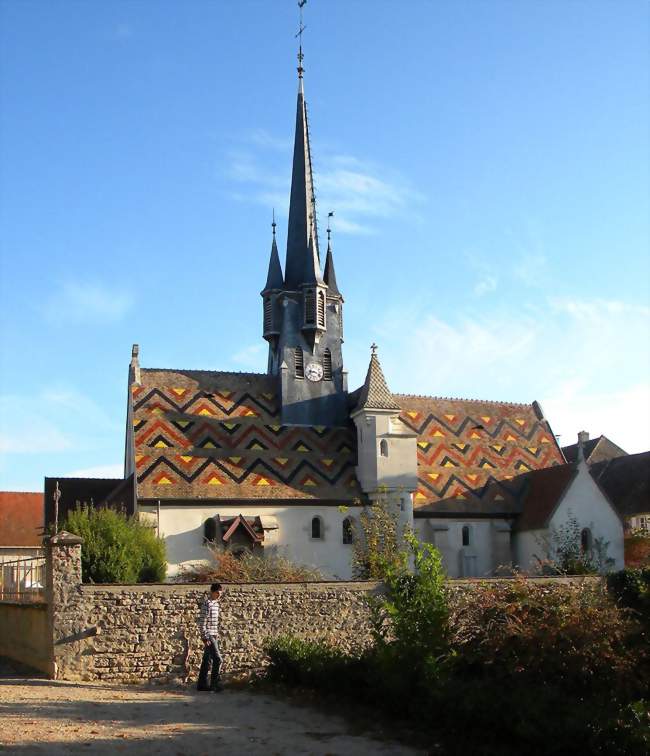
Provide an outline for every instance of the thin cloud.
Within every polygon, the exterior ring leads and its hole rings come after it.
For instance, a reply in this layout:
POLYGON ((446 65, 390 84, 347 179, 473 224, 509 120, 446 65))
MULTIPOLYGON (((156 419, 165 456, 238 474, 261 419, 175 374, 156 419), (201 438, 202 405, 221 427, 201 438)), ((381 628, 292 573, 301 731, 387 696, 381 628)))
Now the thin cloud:
POLYGON ((497 289, 498 279, 495 275, 485 275, 474 287, 474 291, 476 295, 481 296, 491 293, 497 289))
MULTIPOLYGON (((413 217, 413 209, 423 202, 424 197, 400 177, 391 177, 386 169, 344 154, 323 154, 314 169, 317 206, 321 215, 333 209, 336 213, 336 230, 345 234, 372 234, 378 232, 377 222, 386 218, 413 217)), ((290 184, 289 165, 284 159, 281 168, 276 165, 278 159, 274 152, 288 152, 286 142, 261 129, 250 133, 247 138, 247 147, 231 151, 226 157, 226 175, 234 184, 249 185, 250 191, 233 190, 229 196, 240 201, 254 202, 278 210, 279 216, 286 215, 290 184)))
POLYGON ((96 325, 112 324, 122 320, 131 309, 134 303, 132 295, 126 291, 110 287, 98 282, 69 281, 62 284, 44 305, 44 314, 47 321, 55 325, 77 325, 90 323, 96 325))
POLYGON ((244 347, 231 356, 231 361, 236 365, 260 371, 264 368, 264 361, 263 356, 267 349, 266 343, 256 343, 255 344, 244 347))
POLYGON ((124 472, 124 464, 107 464, 105 465, 99 465, 73 470, 64 474, 60 477, 85 478, 123 478, 124 472))

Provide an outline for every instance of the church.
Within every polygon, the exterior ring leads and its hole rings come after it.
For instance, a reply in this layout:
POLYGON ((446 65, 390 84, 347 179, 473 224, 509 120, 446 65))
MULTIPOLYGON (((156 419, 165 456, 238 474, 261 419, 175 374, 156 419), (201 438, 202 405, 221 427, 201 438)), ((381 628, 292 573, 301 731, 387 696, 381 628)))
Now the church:
MULTIPOLYGON (((134 345, 129 370, 124 479, 94 502, 122 503, 155 526, 166 542, 171 577, 207 555, 206 545, 282 555, 295 562, 317 567, 326 578, 350 579, 354 525, 363 507, 381 497, 418 536, 440 548, 447 573, 453 577, 485 576, 515 565, 530 571, 541 558, 536 543, 574 499, 589 538, 606 538, 617 567, 622 566, 623 531, 620 519, 597 484, 578 470, 581 461, 568 465, 540 405, 392 394, 375 346, 371 347, 366 378, 361 387, 349 387, 343 356, 345 285, 337 280, 329 231, 323 256, 319 238, 301 52, 299 56, 297 104, 289 211, 284 268, 278 250, 275 221, 265 283, 260 264, 262 337, 268 342, 267 372, 248 373, 142 367, 138 345, 134 345)), ((74 481, 59 480, 64 499, 76 500, 74 481)), ((51 486, 55 479, 46 479, 46 503, 51 486)))

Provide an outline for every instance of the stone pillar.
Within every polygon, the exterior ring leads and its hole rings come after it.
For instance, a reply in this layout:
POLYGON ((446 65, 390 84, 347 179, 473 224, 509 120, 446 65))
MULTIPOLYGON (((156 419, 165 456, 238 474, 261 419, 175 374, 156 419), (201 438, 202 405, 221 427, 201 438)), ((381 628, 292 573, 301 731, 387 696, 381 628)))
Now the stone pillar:
POLYGON ((84 628, 81 613, 81 550, 82 538, 62 530, 56 535, 45 539, 46 565, 46 599, 48 606, 48 624, 51 636, 51 661, 50 678, 55 679, 60 678, 60 662, 63 654, 70 654, 69 642, 84 628))

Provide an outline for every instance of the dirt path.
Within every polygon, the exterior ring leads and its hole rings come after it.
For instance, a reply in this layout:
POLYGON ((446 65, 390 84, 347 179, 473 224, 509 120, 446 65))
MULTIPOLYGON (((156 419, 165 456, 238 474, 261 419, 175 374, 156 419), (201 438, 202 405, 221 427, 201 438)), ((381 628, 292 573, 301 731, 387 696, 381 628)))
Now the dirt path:
POLYGON ((226 690, 220 694, 198 693, 191 689, 160 688, 57 682, 0 673, 0 753, 22 754, 113 754, 199 756, 217 753, 230 754, 307 754, 321 756, 375 754, 415 755, 422 752, 363 733, 354 733, 343 719, 307 707, 295 706, 270 696, 241 690, 226 690))

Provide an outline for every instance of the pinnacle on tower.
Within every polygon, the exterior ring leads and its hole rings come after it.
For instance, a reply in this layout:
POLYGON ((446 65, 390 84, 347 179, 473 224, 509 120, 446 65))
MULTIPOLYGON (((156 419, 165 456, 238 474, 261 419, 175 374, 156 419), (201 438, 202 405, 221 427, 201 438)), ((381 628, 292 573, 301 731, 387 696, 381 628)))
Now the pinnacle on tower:
POLYGON ((284 285, 284 280, 277 247, 275 229, 277 224, 273 215, 272 225, 273 231, 272 245, 266 284, 262 292, 274 289, 282 289, 284 285))
POLYGON ((331 229, 329 225, 329 218, 333 216, 333 211, 328 214, 328 221, 327 236, 328 242, 325 266, 323 279, 325 284, 328 286, 328 295, 336 295, 340 296, 340 292, 337 285, 336 277, 331 246, 331 229))
POLYGON ((377 347, 374 343, 371 347, 371 357, 365 381, 363 386, 355 410, 370 409, 389 410, 400 411, 400 407, 395 401, 389 389, 376 353, 377 347))

